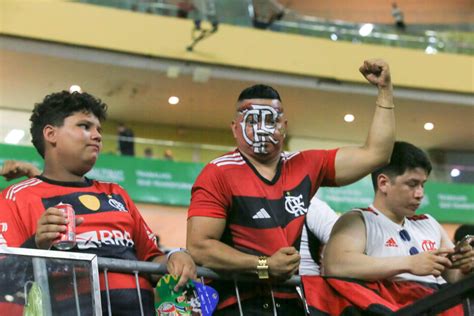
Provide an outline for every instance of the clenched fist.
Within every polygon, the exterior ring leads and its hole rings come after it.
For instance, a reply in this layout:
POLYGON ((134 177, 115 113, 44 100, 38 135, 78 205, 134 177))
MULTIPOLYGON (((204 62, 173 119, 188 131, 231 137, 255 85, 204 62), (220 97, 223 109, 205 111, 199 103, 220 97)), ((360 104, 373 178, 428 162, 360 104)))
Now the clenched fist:
POLYGON ((391 86, 391 79, 389 66, 384 60, 380 59, 370 59, 365 61, 359 69, 363 76, 372 84, 380 88, 385 88, 391 86))

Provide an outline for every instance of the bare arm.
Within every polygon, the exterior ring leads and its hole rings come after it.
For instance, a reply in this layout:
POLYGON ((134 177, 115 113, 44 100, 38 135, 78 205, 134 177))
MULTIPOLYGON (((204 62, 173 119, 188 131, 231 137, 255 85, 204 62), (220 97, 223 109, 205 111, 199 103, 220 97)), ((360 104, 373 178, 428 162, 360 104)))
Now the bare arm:
POLYGON ((359 70, 369 82, 378 87, 378 95, 373 120, 367 137, 364 145, 359 147, 344 147, 339 150, 336 157, 335 167, 336 171, 336 183, 339 185, 345 185, 356 181, 365 176, 377 168, 387 164, 389 161, 395 139, 395 122, 392 85, 389 66, 385 61, 378 59, 372 59, 364 62, 359 70))
POLYGON ((33 164, 21 161, 11 160, 5 160, 2 167, 0 170, 0 175, 4 177, 8 181, 25 176, 29 178, 37 176, 41 173, 39 169, 35 166, 33 164))
MULTIPOLYGON (((253 255, 246 254, 231 247, 219 241, 224 231, 226 223, 226 219, 196 216, 188 219, 187 228, 187 247, 196 263, 208 268, 222 271, 246 273, 245 272, 255 273, 258 262, 258 257, 253 255)), ((269 272, 271 276, 279 278, 285 278, 290 276, 295 273, 298 267, 300 258, 295 248, 289 247, 287 248, 282 248, 270 257, 268 259, 269 272)))
POLYGON ((445 267, 450 264, 449 260, 445 257, 445 249, 441 249, 431 252, 424 252, 414 256, 378 257, 372 257, 365 254, 366 238, 365 224, 360 214, 355 212, 351 212, 342 216, 334 226, 329 242, 326 247, 323 260, 324 274, 329 276, 350 277, 370 281, 385 279, 389 278, 401 273, 411 273, 417 275, 431 275, 440 276, 445 267))

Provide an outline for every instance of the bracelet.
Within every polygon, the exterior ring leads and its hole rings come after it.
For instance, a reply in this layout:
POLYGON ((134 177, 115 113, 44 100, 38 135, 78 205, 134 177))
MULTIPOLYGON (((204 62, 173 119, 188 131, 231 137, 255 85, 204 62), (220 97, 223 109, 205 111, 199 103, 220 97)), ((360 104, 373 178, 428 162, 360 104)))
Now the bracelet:
POLYGON ((376 107, 377 106, 381 108, 388 109, 393 109, 396 107, 394 106, 385 106, 381 105, 378 103, 376 103, 376 107))
POLYGON ((258 259, 257 270, 258 278, 261 279, 268 279, 269 277, 269 269, 266 256, 259 256, 258 259))
POLYGON ((169 259, 174 253, 181 252, 187 253, 189 256, 189 251, 185 248, 177 248, 170 250, 166 255, 168 261, 169 259))

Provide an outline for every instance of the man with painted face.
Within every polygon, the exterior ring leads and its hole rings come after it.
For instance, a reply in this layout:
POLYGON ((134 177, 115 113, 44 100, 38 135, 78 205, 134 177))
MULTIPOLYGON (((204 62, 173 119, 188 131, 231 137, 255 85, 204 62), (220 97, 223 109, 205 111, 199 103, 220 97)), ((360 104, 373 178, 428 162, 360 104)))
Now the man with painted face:
POLYGON ((238 99, 232 124, 233 135, 237 142, 237 149, 210 162, 199 175, 192 189, 191 205, 188 212, 187 245, 195 261, 203 266, 225 273, 251 273, 265 282, 244 283, 239 281, 237 286, 242 304, 237 304, 235 284, 225 281, 213 282, 213 286, 219 291, 220 299, 217 315, 237 315, 241 307, 244 315, 304 315, 304 310, 295 288, 270 284, 267 279, 281 281, 289 278, 298 271, 300 257, 297 251, 306 213, 311 199, 320 186, 337 186, 352 183, 388 162, 394 141, 395 129, 391 79, 388 64, 380 59, 366 60, 359 69, 366 79, 379 88, 374 117, 365 145, 358 147, 347 147, 331 150, 315 150, 287 153, 282 151, 287 125, 280 96, 276 90, 266 85, 256 85, 243 90, 238 99))

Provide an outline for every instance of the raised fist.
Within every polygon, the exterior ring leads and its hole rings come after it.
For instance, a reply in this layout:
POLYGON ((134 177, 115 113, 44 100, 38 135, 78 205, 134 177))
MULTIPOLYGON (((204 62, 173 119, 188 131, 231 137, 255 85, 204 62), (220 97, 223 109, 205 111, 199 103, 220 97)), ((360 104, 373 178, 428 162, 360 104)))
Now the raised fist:
POLYGON ((384 60, 380 59, 370 59, 365 61, 364 61, 363 65, 358 69, 362 74, 371 84, 375 85, 379 88, 384 88, 388 87, 391 83, 390 71, 389 66, 384 60))

